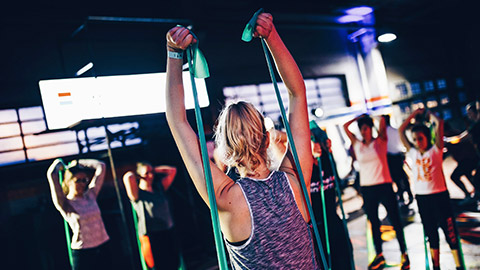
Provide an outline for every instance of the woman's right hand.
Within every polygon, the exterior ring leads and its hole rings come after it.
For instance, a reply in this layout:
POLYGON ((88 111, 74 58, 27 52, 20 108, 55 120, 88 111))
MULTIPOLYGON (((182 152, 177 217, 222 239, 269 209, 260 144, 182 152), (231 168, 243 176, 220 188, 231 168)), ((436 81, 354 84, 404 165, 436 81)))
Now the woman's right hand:
POLYGON ((173 51, 177 51, 184 50, 189 46, 192 44, 196 43, 197 41, 190 32, 190 30, 184 27, 178 26, 171 28, 167 33, 166 37, 167 43, 167 49, 173 51))

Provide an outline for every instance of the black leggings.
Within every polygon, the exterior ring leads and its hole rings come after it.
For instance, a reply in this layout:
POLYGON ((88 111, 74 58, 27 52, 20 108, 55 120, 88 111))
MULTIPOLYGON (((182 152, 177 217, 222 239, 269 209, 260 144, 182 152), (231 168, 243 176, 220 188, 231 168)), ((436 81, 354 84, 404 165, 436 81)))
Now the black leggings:
POLYGON ((112 268, 111 261, 111 253, 108 242, 106 242, 97 247, 92 248, 80 249, 72 249, 73 270, 103 270, 112 268))
POLYGON ((404 163, 405 159, 405 155, 402 153, 397 154, 387 154, 387 160, 390 172, 390 174, 398 189, 397 194, 400 200, 404 201, 403 195, 406 191, 410 202, 413 198, 413 194, 412 194, 408 178, 403 168, 404 163))
POLYGON ((455 219, 451 208, 449 195, 447 191, 428 195, 416 195, 416 198, 420 215, 424 229, 426 235, 430 244, 430 248, 435 249, 439 249, 439 238, 438 227, 442 228, 448 243, 451 249, 458 249, 457 231, 455 223, 455 219))
POLYGON ((406 247, 402 223, 400 217, 397 200, 391 184, 387 183, 388 184, 383 184, 371 186, 362 186, 361 188, 364 202, 363 206, 367 216, 371 223, 372 233, 375 249, 377 254, 382 253, 382 243, 380 227, 381 223, 378 216, 378 207, 381 202, 387 210, 387 216, 394 228, 396 232, 397 239, 399 243, 401 252, 406 253, 406 247))
POLYGON ((180 250, 175 238, 175 228, 171 229, 149 233, 149 238, 154 259, 155 265, 155 269, 170 270, 177 270, 180 262, 179 257, 180 256, 179 252, 180 250))
POLYGON ((454 170, 450 177, 453 182, 464 192, 467 197, 469 196, 469 193, 462 181, 460 179, 462 175, 465 175, 470 182, 471 183, 475 185, 476 184, 473 180, 473 176, 472 172, 476 167, 478 163, 478 159, 474 158, 470 158, 469 160, 468 158, 457 162, 457 166, 454 170))
MULTIPOLYGON (((326 212, 327 224, 331 256, 332 263, 331 268, 334 269, 351 269, 352 267, 351 257, 353 257, 352 252, 350 239, 348 238, 342 222, 336 211, 336 204, 335 199, 336 197, 335 188, 330 189, 325 191, 326 212)), ((318 193, 312 193, 312 202, 318 229, 320 234, 323 248, 326 257, 327 255, 325 231, 322 205, 320 197, 318 193)), ((319 259, 321 256, 317 254, 319 259)))

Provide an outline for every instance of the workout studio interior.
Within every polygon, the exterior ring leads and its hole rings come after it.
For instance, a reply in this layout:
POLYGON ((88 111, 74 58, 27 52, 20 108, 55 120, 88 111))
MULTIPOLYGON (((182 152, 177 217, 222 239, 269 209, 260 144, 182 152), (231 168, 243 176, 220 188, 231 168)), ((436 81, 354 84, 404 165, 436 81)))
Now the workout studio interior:
POLYGON ((474 1, 381 0, 265 1, 235 0, 227 1, 117 1, 109 0, 59 1, 26 1, 3 2, 0 23, 0 231, 0 269, 76 270, 89 269, 147 270, 310 269, 339 270, 385 269, 414 270, 480 270, 480 55, 478 45, 478 11, 474 1))

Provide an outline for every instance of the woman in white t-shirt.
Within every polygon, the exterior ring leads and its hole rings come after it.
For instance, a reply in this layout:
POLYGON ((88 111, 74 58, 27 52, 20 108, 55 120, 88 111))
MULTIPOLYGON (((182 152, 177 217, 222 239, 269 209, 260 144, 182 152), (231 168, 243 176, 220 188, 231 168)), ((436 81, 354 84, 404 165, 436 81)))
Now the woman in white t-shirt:
POLYGON ((435 141, 433 145, 432 140, 432 131, 423 123, 415 123, 411 129, 411 132, 414 148, 407 138, 405 132, 411 122, 417 115, 421 115, 425 113, 425 109, 418 109, 411 114, 403 123, 399 129, 400 136, 403 143, 407 149, 407 155, 412 161, 412 171, 417 203, 424 230, 429 242, 433 263, 434 270, 440 269, 439 246, 439 239, 438 228, 441 227, 453 254, 457 269, 465 269, 459 253, 458 233, 456 229, 455 220, 450 204, 450 200, 446 185, 442 167, 443 159, 443 120, 428 111, 425 115, 430 118, 435 129, 435 141))
POLYGON ((109 238, 104 225, 99 207, 96 200, 97 196, 101 189, 105 176, 105 163, 92 159, 85 159, 75 160, 65 167, 61 159, 56 159, 50 166, 47 172, 47 176, 54 205, 61 215, 68 223, 73 233, 71 241, 72 257, 72 261, 73 270, 109 269, 110 265, 110 251, 107 245, 109 238), (64 181, 60 184, 60 175, 64 176, 64 181))
POLYGON ((368 269, 383 269, 385 262, 382 249, 382 242, 380 227, 381 223, 378 216, 378 209, 380 202, 384 205, 387 211, 389 219, 395 230, 402 254, 401 270, 411 269, 406 249, 403 228, 400 217, 396 196, 392 187, 392 180, 387 162, 387 137, 385 119, 381 117, 378 133, 378 137, 373 137, 372 132, 373 126, 373 121, 371 117, 367 115, 361 115, 344 124, 344 129, 352 144, 354 152, 360 168, 360 181, 361 191, 364 202, 363 206, 366 214, 371 223, 372 234, 376 253, 376 257, 369 265, 368 269), (359 140, 349 129, 349 126, 356 121, 363 140, 359 140))

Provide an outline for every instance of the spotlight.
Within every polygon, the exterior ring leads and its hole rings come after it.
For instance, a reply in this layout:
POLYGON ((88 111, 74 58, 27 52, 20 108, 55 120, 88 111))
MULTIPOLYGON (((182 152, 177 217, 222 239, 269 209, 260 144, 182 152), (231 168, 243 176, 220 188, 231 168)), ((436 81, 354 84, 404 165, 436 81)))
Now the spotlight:
POLYGON ((398 37, 395 34, 391 33, 386 33, 384 34, 383 34, 378 37, 378 41, 383 43, 387 43, 392 41, 396 39, 398 37))
POLYGON ((363 20, 364 18, 363 16, 355 15, 344 15, 338 18, 337 17, 337 22, 344 24, 349 23, 358 22, 363 20))
POLYGON ((91 62, 90 62, 76 72, 76 76, 79 76, 83 74, 89 70, 93 67, 93 63, 91 62))
POLYGON ((354 7, 349 9, 345 11, 345 13, 351 15, 364 16, 369 14, 373 12, 373 8, 366 6, 360 6, 358 7, 354 7))
POLYGON ((323 117, 324 116, 324 112, 323 109, 319 108, 315 108, 317 109, 314 109, 314 115, 319 118, 323 117))

